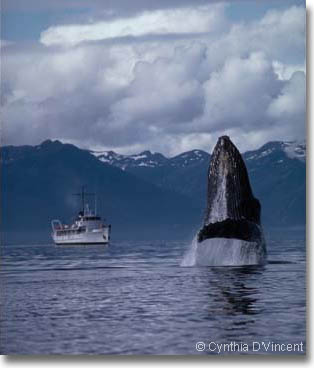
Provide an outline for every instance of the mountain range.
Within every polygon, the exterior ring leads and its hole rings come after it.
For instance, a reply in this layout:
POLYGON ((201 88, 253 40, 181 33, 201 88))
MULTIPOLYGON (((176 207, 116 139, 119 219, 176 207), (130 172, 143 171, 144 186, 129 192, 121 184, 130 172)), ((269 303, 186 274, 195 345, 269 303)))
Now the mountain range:
MULTIPOLYGON (((110 151, 99 152, 83 150, 73 145, 48 140, 37 146, 5 146, 1 148, 2 190, 1 218, 2 238, 5 242, 44 240, 49 240, 50 222, 54 217, 69 222, 74 218, 79 207, 73 193, 78 191, 82 185, 86 185, 89 190, 97 193, 99 212, 107 217, 112 226, 114 239, 180 239, 191 238, 201 223, 206 203, 207 171, 211 156, 207 152, 197 149, 169 158, 161 154, 147 151, 132 155, 123 155, 110 151)), ((305 222, 306 168, 306 149, 305 142, 287 142, 277 141, 268 143, 256 150, 243 153, 255 196, 261 201, 263 224, 267 227, 280 227, 303 226, 305 222)))
MULTIPOLYGON (((306 189, 305 185, 306 151, 305 142, 283 142, 275 141, 266 144, 256 150, 243 153, 253 190, 256 196, 262 203, 262 211, 263 224, 276 226, 289 226, 305 224, 305 199, 306 189)), ((193 150, 168 159, 159 153, 153 153, 145 151, 135 155, 118 155, 112 151, 100 152, 90 152, 100 160, 121 169, 160 187, 178 192, 192 199, 199 208, 203 208, 206 199, 207 181, 206 179, 210 156, 207 152, 200 150, 193 150)))

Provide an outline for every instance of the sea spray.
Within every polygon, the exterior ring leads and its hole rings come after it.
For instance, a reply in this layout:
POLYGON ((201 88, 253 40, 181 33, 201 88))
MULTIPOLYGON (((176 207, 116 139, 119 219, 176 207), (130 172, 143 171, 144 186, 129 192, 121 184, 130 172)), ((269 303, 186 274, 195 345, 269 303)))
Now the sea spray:
POLYGON ((195 236, 192 241, 190 247, 187 251, 181 263, 181 266, 184 267, 194 266, 196 264, 197 248, 198 247, 197 236, 195 236))
POLYGON ((197 241, 197 237, 195 237, 192 242, 190 248, 185 255, 181 263, 181 266, 185 267, 197 265, 204 266, 234 266, 255 265, 265 263, 266 255, 265 247, 258 242, 250 242, 237 239, 215 238, 207 239, 200 243, 197 241))

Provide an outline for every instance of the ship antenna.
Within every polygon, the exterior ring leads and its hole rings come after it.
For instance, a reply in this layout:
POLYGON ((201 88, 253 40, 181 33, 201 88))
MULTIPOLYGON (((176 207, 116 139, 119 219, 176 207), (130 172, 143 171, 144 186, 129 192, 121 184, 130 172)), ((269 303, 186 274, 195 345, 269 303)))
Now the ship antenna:
POLYGON ((81 195, 82 201, 82 207, 83 215, 85 215, 85 186, 82 186, 82 191, 81 195))
POLYGON ((86 196, 91 196, 96 194, 92 193, 87 193, 85 190, 85 184, 84 186, 83 184, 82 189, 80 193, 76 193, 73 195, 79 196, 81 197, 82 209, 83 215, 85 215, 85 202, 86 196))

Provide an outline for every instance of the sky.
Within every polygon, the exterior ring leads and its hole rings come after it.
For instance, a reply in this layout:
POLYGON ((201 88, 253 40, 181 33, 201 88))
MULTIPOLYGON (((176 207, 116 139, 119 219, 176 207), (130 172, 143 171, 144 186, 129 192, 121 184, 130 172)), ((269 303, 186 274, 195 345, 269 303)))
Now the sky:
POLYGON ((1 20, 1 139, 4 145, 38 144, 47 139, 56 139, 94 150, 114 150, 119 153, 129 154, 150 150, 170 156, 193 149, 201 149, 210 152, 219 136, 228 134, 241 151, 254 149, 271 140, 301 140, 305 139, 306 93, 305 56, 305 3, 299 0, 231 0, 227 2, 203 0, 44 0, 2 0, 1 20))

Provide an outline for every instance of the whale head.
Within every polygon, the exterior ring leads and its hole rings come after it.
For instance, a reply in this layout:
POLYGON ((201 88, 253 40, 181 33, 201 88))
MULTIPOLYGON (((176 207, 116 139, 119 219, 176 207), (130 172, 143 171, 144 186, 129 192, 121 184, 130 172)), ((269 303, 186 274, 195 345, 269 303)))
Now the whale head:
POLYGON ((204 238, 216 237, 223 237, 247 240, 261 236, 259 228, 261 208, 259 201, 253 195, 246 167, 241 155, 236 147, 228 136, 222 136, 218 140, 212 154, 208 172, 208 181, 207 204, 203 228, 200 232, 198 237, 201 242, 204 238))

